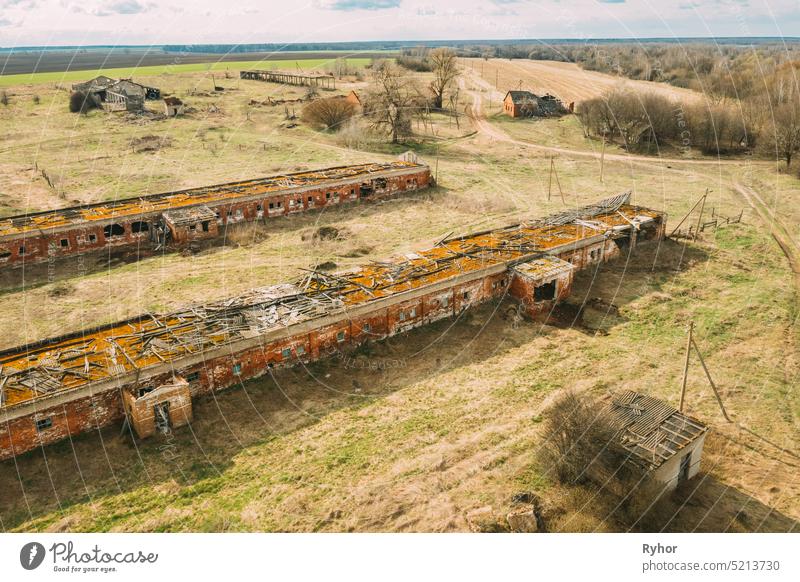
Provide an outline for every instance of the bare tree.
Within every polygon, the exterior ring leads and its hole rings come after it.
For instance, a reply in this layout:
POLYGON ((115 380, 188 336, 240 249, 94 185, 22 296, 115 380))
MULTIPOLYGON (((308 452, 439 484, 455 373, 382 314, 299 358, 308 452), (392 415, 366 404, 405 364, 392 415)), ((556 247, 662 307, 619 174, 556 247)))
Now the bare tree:
POLYGON ((443 102, 445 92, 458 76, 457 60, 454 52, 447 48, 439 48, 430 52, 428 58, 432 64, 434 78, 430 86, 434 96, 434 101, 433 105, 435 109, 441 109, 443 102))
POLYGON ((312 124, 320 126, 337 131, 341 128, 342 124, 352 117, 355 112, 355 106, 342 97, 331 97, 333 98, 321 99, 310 102, 304 106, 302 115, 304 119, 312 124))
POLYGON ((790 167, 794 154, 800 150, 800 106, 796 103, 785 103, 776 107, 774 111, 774 119, 769 122, 766 133, 768 138, 765 142, 765 147, 787 162, 787 167, 790 167))
POLYGON ((374 81, 367 100, 367 107, 365 113, 369 114, 373 128, 386 130, 392 136, 392 143, 398 143, 400 137, 411 134, 411 122, 415 112, 419 110, 419 93, 413 82, 395 65, 384 61, 375 71, 373 77, 374 81))
POLYGON ((346 58, 338 57, 331 63, 326 67, 326 70, 335 77, 340 79, 345 76, 352 74, 352 68, 349 64, 346 58))

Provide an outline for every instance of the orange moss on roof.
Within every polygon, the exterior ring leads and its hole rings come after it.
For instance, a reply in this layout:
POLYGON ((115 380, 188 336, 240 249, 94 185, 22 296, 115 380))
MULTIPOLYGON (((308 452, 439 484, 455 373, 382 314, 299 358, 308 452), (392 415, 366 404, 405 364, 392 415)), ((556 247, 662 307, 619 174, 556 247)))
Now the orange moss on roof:
MULTIPOLYGON (((39 397, 38 390, 7 381, 14 374, 38 367, 63 373, 60 386, 47 393, 68 391, 95 382, 163 363, 244 337, 224 325, 210 326, 196 310, 187 310, 157 317, 147 316, 30 349, 23 347, 0 357, 0 370, 6 396, 5 408, 39 397), (201 345, 180 341, 205 325, 201 345), (168 340, 153 344, 158 336, 168 340)), ((341 300, 345 306, 355 306, 423 287, 500 264, 507 264, 593 237, 615 226, 625 226, 637 216, 658 217, 661 213, 626 205, 615 212, 597 215, 589 222, 598 224, 599 229, 572 223, 559 226, 516 226, 447 241, 407 258, 398 258, 388 262, 370 264, 350 273, 333 276, 340 285, 309 284, 303 293, 309 296, 325 296, 341 300)), ((230 300, 208 304, 216 310, 227 304, 230 300)), ((285 327, 285 322, 278 322, 274 327, 285 327)))
POLYGON ((261 195, 299 187, 310 187, 322 185, 328 182, 370 175, 383 171, 388 171, 425 166, 410 162, 396 161, 394 162, 365 164, 286 174, 238 182, 208 186, 160 194, 155 194, 85 207, 71 207, 50 212, 16 216, 0 219, 0 236, 16 235, 88 222, 115 219, 125 216, 133 217, 170 209, 261 195))

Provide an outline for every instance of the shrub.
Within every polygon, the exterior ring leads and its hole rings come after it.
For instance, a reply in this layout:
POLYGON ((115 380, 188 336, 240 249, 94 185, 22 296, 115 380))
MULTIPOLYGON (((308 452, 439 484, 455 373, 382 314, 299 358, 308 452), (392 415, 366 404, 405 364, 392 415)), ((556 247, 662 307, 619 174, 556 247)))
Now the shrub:
POLYGON ((75 91, 71 93, 69 103, 69 110, 73 113, 80 113, 85 114, 90 110, 97 107, 96 103, 89 94, 79 91, 75 91))
POLYGON ((334 98, 320 99, 316 100, 305 105, 302 113, 303 119, 313 125, 319 126, 336 131, 340 130, 342 125, 355 114, 355 106, 351 103, 340 97, 332 97, 334 98))
POLYGON ((614 444, 616 430, 607 417, 599 412, 598 405, 593 401, 569 391, 556 401, 549 411, 543 434, 544 442, 539 451, 539 462, 544 471, 555 476, 558 481, 564 484, 574 484, 584 482, 590 478, 590 474, 619 475, 621 479, 625 478, 625 471, 621 469, 628 455, 614 444))

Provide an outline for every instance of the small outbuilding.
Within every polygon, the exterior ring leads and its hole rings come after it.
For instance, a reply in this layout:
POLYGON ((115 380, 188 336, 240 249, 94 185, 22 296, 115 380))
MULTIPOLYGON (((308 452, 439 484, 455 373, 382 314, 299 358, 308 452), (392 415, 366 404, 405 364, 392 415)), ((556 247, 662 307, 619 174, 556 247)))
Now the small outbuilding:
POLYGON ((704 443, 708 428, 705 424, 679 411, 664 401, 632 391, 626 390, 615 395, 604 411, 611 425, 617 429, 616 444, 625 450, 629 463, 640 471, 649 473, 653 480, 662 484, 667 491, 698 474, 700 466, 704 443))
POLYGON ((168 96, 163 99, 165 107, 165 114, 169 117, 173 117, 184 114, 184 103, 179 98, 172 96, 168 96))
POLYGON ((157 88, 145 86, 128 79, 117 80, 101 75, 85 82, 72 85, 74 91, 85 93, 97 106, 102 108, 106 111, 144 111, 144 101, 159 99, 161 91, 157 88))
POLYGON ((503 112, 508 115, 515 118, 520 117, 542 117, 559 116, 568 113, 569 111, 558 98, 550 94, 539 96, 529 91, 516 90, 508 91, 503 101, 503 112))

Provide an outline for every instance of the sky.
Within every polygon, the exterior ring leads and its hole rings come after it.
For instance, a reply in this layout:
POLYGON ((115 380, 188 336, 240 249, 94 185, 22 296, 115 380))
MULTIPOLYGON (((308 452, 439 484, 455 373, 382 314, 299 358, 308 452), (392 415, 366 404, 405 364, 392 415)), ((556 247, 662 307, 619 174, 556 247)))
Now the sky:
POLYGON ((0 0, 0 46, 126 44, 283 43, 385 40, 509 39, 520 38, 619 38, 725 36, 800 36, 800 0, 292 0, 0 0))

